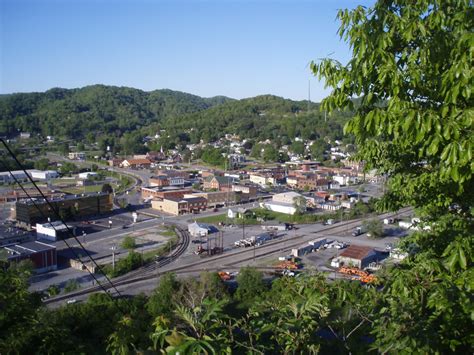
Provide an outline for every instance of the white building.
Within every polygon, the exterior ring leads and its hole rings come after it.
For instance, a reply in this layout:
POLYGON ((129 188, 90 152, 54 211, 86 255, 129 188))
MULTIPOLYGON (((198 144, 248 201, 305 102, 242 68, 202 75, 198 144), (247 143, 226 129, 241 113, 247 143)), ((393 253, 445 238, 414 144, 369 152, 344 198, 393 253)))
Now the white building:
MULTIPOLYGON (((70 237, 68 227, 60 221, 55 221, 53 222, 49 222, 42 224, 37 223, 36 226, 37 239, 41 239, 51 241, 56 241, 62 238, 70 237)), ((75 228, 69 228, 74 233, 75 228)))
POLYGON ((79 179, 88 179, 92 177, 98 176, 99 175, 95 172, 82 172, 84 173, 79 173, 78 176, 79 179))
POLYGON ((29 170, 28 172, 33 179, 43 180, 47 180, 54 179, 59 177, 59 173, 57 171, 53 170, 47 170, 43 171, 39 170, 29 170))
POLYGON ((353 184, 357 182, 358 178, 354 176, 342 175, 336 175, 332 177, 333 181, 334 181, 340 184, 338 185, 341 186, 353 184))
POLYGON ((265 187, 269 185, 274 185, 276 184, 276 180, 273 177, 269 176, 253 174, 250 174, 249 178, 250 182, 257 184, 263 187, 265 187))
POLYGON ((296 213, 296 208, 291 204, 280 202, 271 201, 269 202, 265 202, 260 204, 261 207, 272 211, 286 214, 293 215, 296 213))
POLYGON ((207 224, 194 222, 188 225, 188 231, 192 237, 203 237, 213 233, 217 233, 218 231, 219 230, 215 227, 207 224))
POLYGON ((294 192, 286 192, 282 193, 273 195, 272 200, 274 202, 279 202, 284 203, 293 204, 295 199, 298 198, 302 197, 302 195, 298 193, 294 192))

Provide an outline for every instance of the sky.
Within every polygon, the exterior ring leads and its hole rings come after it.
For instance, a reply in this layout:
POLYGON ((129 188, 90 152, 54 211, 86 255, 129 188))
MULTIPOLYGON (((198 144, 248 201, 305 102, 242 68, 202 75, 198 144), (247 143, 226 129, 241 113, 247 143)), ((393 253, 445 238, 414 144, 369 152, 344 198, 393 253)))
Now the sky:
POLYGON ((53 87, 74 88, 97 84, 133 87, 147 91, 164 88, 186 92, 204 97, 223 95, 237 99, 264 94, 271 94, 297 100, 307 99, 310 85, 312 101, 321 101, 330 91, 310 73, 309 62, 328 56, 344 63, 350 58, 349 47, 337 35, 339 24, 336 18, 337 9, 353 8, 360 4, 370 6, 373 1, 367 0, 259 0, 207 0, 169 0, 0 0, 0 93, 45 91, 53 87))

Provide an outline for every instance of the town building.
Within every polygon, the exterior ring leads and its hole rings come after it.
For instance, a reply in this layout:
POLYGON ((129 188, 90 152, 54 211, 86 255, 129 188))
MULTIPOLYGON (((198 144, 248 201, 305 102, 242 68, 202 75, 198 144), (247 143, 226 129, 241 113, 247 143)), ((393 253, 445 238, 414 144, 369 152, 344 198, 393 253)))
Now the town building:
POLYGON ((232 186, 235 180, 233 178, 226 176, 211 176, 206 178, 205 177, 203 187, 206 190, 229 191, 232 191, 232 186))
POLYGON ((79 173, 78 176, 79 179, 89 179, 93 177, 97 177, 98 175, 98 173, 94 172, 82 172, 84 173, 79 173))
POLYGON ((148 187, 141 187, 141 193, 142 199, 147 200, 154 199, 177 198, 183 198, 185 194, 189 194, 193 192, 191 188, 184 189, 180 189, 173 187, 148 187))
POLYGON ((76 227, 67 226, 60 221, 52 221, 54 222, 49 222, 41 224, 39 223, 36 224, 36 229, 37 239, 41 239, 51 241, 55 241, 71 237, 69 230, 74 234, 76 227))
POLYGON ((35 200, 24 200, 16 202, 15 206, 16 212, 16 219, 19 225, 26 228, 30 228, 38 223, 47 222, 48 218, 54 220, 61 216, 65 221, 76 216, 98 215, 110 212, 113 206, 113 201, 112 194, 100 193, 85 195, 68 195, 58 198, 52 198, 48 200, 52 207, 43 199, 39 198, 35 200))
POLYGON ((21 182, 25 182, 28 181, 28 176, 24 171, 20 170, 16 171, 6 172, 0 172, 0 184, 10 184, 15 183, 15 181, 21 182))
POLYGON ((248 184, 244 185, 240 184, 234 184, 236 185, 232 185, 232 191, 236 192, 240 192, 244 194, 248 195, 248 200, 253 200, 256 198, 257 192, 257 187, 253 185, 248 184))
POLYGON ((189 197, 196 196, 205 198, 207 201, 207 206, 215 208, 216 207, 225 206, 230 204, 234 204, 237 202, 241 202, 243 197, 243 193, 238 193, 231 191, 226 192, 224 191, 218 191, 214 192, 209 192, 193 193, 192 195, 188 194, 183 197, 189 197), (237 200, 237 196, 239 196, 239 200, 237 200))
POLYGON ((195 222, 188 225, 188 231, 192 237, 204 237, 210 235, 208 234, 218 233, 219 231, 215 226, 208 224, 195 222))
POLYGON ((59 177, 59 173, 57 171, 53 170, 48 170, 44 171, 38 170, 29 170, 28 172, 32 178, 32 179, 41 180, 47 180, 54 179, 59 177))
POLYGON ((168 177, 164 175, 160 175, 158 176, 154 176, 149 179, 150 188, 151 187, 165 187, 170 185, 170 181, 168 177))
POLYGON ((169 197, 168 198, 162 199, 152 200, 151 204, 152 208, 160 211, 174 215, 180 215, 190 213, 198 213, 207 209, 207 200, 202 197, 185 197, 181 198, 169 197))
POLYGON ((36 272, 40 273, 58 269, 57 268, 57 258, 56 247, 54 246, 37 241, 25 242, 27 243, 9 245, 3 247, 7 254, 7 258, 8 262, 13 263, 28 259, 32 261, 36 272))

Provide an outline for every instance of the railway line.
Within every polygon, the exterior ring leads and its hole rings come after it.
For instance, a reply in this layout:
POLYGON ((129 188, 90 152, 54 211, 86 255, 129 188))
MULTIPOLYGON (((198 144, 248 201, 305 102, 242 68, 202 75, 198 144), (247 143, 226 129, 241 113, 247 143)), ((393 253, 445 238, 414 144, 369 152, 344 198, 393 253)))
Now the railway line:
MULTIPOLYGON (((212 269, 233 268, 238 264, 255 259, 281 253, 282 249, 289 249, 299 246, 303 241, 303 237, 308 237, 308 235, 296 235, 290 238, 279 238, 255 248, 252 247, 204 258, 187 264, 165 269, 167 270, 157 271, 178 259, 187 249, 190 243, 190 237, 188 231, 181 227, 175 225, 175 230, 180 237, 177 248, 168 255, 159 259, 154 262, 127 274, 113 279, 112 282, 116 287, 125 286, 149 280, 155 279, 165 273, 170 272, 180 273, 195 272, 212 269), (219 266, 212 265, 226 259, 233 259, 227 263, 220 263, 219 266)), ((354 219, 356 220, 345 221, 328 226, 322 230, 311 234, 311 237, 323 236, 332 233, 344 232, 353 227, 359 226, 363 219, 354 219)), ((63 295, 48 299, 43 302, 49 304, 59 302, 64 300, 91 293, 102 291, 101 286, 93 286, 63 295)), ((408 207, 402 209, 396 213, 388 213, 377 216, 380 219, 395 217, 401 214, 411 212, 412 208, 408 207)), ((112 287, 109 283, 101 285, 109 292, 112 287)))

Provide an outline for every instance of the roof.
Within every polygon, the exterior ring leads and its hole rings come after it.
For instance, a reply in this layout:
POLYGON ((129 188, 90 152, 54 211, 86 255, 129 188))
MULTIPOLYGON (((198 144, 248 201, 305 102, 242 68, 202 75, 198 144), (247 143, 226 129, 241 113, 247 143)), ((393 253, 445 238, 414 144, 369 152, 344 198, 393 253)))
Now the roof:
POLYGON ((37 223, 37 225, 41 225, 43 228, 54 229, 57 231, 61 231, 69 229, 68 228, 67 224, 66 226, 62 221, 51 221, 53 222, 48 222, 41 224, 42 223, 37 223))
POLYGON ((350 245, 349 247, 340 254, 340 257, 344 257, 354 259, 361 260, 368 256, 372 251, 373 253, 373 248, 372 248, 365 246, 350 245))
POLYGON ((302 195, 298 193, 290 191, 291 192, 286 192, 278 194, 275 194, 274 197, 281 197, 293 199, 299 197, 303 196, 302 195))
POLYGON ((194 223, 188 225, 188 229, 192 229, 196 228, 203 229, 207 230, 209 234, 212 233, 216 233, 220 231, 214 226, 209 224, 203 223, 194 222, 194 223))
POLYGON ((4 247, 7 252, 8 250, 10 255, 28 255, 40 252, 45 251, 56 249, 55 246, 44 243, 37 241, 31 241, 33 242, 28 242, 20 244, 9 245, 4 247))
POLYGON ((125 161, 132 165, 145 164, 151 164, 151 161, 147 159, 126 159, 125 161))
POLYGON ((232 184, 234 180, 234 178, 226 176, 221 176, 215 175, 217 176, 210 177, 212 178, 207 181, 210 181, 215 178, 218 182, 220 184, 232 184))

